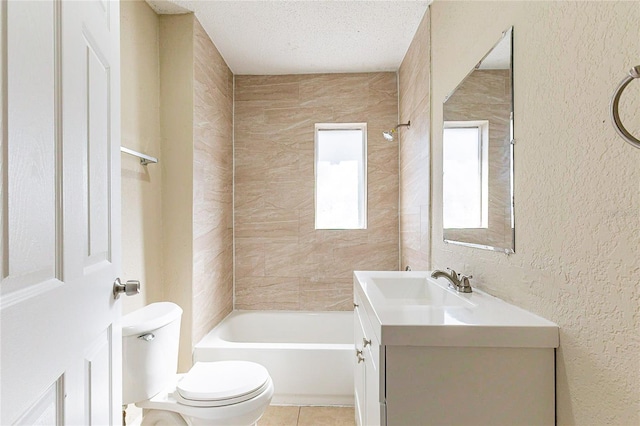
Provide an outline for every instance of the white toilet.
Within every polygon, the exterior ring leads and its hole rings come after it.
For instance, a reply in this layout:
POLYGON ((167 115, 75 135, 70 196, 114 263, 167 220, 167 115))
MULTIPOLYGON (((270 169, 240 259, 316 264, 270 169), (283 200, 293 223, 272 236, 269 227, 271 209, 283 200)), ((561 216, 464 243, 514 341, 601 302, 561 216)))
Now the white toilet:
POLYGON ((182 308, 168 301, 149 305, 122 317, 123 352, 123 405, 133 403, 146 411, 141 425, 180 425, 245 426, 255 424, 269 405, 274 391, 272 380, 264 367, 256 363, 241 361, 198 362, 185 374, 176 374, 182 308))

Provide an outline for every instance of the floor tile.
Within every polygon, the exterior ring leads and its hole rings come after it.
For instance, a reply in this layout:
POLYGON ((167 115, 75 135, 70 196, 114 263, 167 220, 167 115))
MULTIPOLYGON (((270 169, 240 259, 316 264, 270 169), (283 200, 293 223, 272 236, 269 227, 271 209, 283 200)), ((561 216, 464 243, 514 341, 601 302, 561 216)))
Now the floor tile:
POLYGON ((258 426, 296 426, 297 424, 300 407, 294 406, 269 406, 263 416, 258 422, 258 426))
POLYGON ((297 426, 355 426, 355 416, 353 407, 301 407, 297 426))

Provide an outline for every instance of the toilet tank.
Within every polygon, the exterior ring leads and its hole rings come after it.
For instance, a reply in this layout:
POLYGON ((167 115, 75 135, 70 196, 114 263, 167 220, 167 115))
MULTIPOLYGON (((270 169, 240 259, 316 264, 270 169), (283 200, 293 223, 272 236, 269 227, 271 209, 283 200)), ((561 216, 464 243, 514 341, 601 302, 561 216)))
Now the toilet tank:
POLYGON ((177 369, 177 364, 182 310, 178 305, 168 302, 152 303, 122 317, 123 361, 123 405, 147 400, 163 390, 175 376, 177 369))

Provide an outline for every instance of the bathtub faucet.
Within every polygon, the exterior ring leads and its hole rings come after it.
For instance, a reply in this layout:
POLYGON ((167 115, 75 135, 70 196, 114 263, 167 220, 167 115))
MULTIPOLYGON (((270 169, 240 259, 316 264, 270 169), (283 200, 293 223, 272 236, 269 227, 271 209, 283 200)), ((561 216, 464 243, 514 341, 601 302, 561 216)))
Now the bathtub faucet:
POLYGON ((458 273, 452 269, 446 268, 450 273, 445 272, 441 270, 435 270, 431 273, 431 277, 434 278, 445 277, 449 282, 449 287, 456 290, 457 292, 468 293, 472 293, 472 288, 469 280, 473 277, 472 275, 466 276, 458 273))

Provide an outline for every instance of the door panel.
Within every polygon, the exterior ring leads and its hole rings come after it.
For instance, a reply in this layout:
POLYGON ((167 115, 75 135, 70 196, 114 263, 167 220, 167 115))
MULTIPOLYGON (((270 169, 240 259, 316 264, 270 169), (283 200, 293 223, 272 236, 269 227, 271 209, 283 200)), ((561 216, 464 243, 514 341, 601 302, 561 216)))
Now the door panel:
POLYGON ((86 424, 98 425, 113 424, 109 407, 103 401, 109 401, 110 397, 110 386, 111 364, 110 359, 111 349, 110 338, 112 334, 110 330, 106 330, 94 343, 89 349, 85 358, 85 376, 87 383, 85 394, 87 405, 86 410, 88 422, 86 424))
POLYGON ((2 112, 2 280, 0 284, 1 376, 0 424, 10 424, 20 419, 26 423, 69 424, 113 424, 119 422, 121 399, 121 365, 120 302, 113 299, 112 285, 120 270, 119 33, 119 4, 114 1, 50 1, 28 2, 11 0, 0 5, 2 80, 3 93, 2 112))
POLYGON ((111 258, 110 253, 109 228, 110 220, 108 204, 109 200, 108 186, 109 182, 110 149, 109 132, 109 113, 110 109, 109 100, 109 79, 110 69, 104 54, 94 42, 91 34, 88 29, 84 29, 86 58, 82 61, 86 64, 87 71, 86 75, 88 91, 86 111, 86 124, 88 131, 87 161, 86 162, 88 187, 86 188, 85 201, 88 207, 86 211, 87 235, 87 245, 88 249, 85 267, 89 267, 111 258))
POLYGON ((34 425, 52 425, 62 423, 62 414, 63 396, 62 379, 60 379, 51 385, 32 407, 31 406, 16 423, 21 425, 25 424, 34 425))
POLYGON ((56 284, 56 219, 55 204, 58 197, 55 184, 56 157, 55 130, 55 108, 54 61, 54 44, 55 36, 53 3, 40 5, 36 2, 2 2, 4 36, 12 41, 9 49, 3 46, 3 62, 11 65, 2 70, 7 74, 2 78, 23 89, 19 91, 5 91, 3 121, 12 124, 3 129, 3 140, 20 140, 20 144, 3 144, 3 162, 7 173, 13 179, 3 179, 3 219, 2 306, 7 305, 20 298, 39 291, 45 291, 56 284), (25 51, 39 52, 32 55, 23 55, 25 51), (11 20, 6 21, 7 13, 11 14, 11 20), (21 195, 6 198, 7 194, 21 195))

